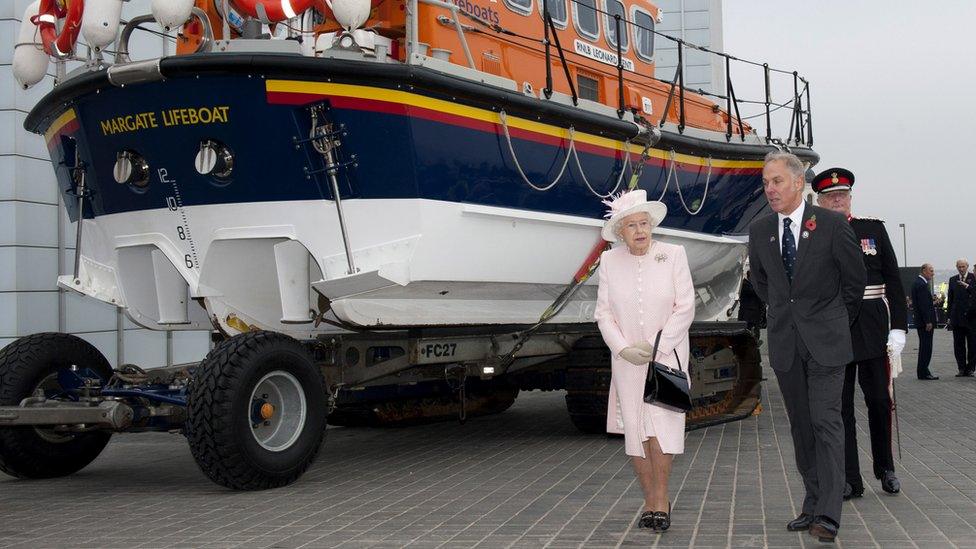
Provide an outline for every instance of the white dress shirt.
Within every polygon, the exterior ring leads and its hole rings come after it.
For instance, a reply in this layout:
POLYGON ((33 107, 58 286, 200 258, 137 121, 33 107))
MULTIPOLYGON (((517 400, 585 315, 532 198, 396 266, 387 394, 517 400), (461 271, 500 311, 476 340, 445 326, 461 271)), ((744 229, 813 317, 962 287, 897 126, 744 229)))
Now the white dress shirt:
POLYGON ((799 238, 805 203, 805 201, 801 201, 800 205, 791 213, 788 216, 778 212, 778 236, 780 251, 782 255, 783 247, 782 235, 783 227, 783 220, 787 217, 791 219, 791 224, 790 229, 793 234, 796 247, 798 251, 800 243, 800 238, 799 238))

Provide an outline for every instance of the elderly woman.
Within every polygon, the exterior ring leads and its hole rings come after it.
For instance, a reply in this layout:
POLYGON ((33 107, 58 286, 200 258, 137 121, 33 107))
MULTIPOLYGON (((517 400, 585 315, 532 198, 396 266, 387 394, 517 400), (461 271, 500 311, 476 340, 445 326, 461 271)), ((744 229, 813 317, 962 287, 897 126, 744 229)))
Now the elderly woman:
POLYGON ((603 253, 599 269, 598 299, 595 314, 601 333, 611 352, 612 378, 609 400, 607 432, 625 435, 625 453, 630 456, 644 495, 644 508, 637 526, 666 531, 671 523, 668 484, 674 454, 684 453, 685 414, 644 402, 643 390, 652 354, 652 346, 658 331, 662 333, 655 361, 688 372, 689 329, 694 317, 694 290, 684 247, 653 240, 652 231, 666 215, 667 209, 663 202, 647 201, 645 190, 635 190, 623 194, 611 202, 609 218, 602 231, 603 239, 614 242, 622 239, 624 244, 603 253))

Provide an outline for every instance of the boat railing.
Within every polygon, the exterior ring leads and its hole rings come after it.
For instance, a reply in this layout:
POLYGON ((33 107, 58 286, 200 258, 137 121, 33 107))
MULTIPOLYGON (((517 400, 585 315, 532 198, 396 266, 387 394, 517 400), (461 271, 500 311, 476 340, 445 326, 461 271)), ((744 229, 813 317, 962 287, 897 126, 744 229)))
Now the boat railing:
MULTIPOLYGON (((726 140, 730 141, 736 136, 743 141, 750 130, 749 120, 760 118, 765 120, 765 142, 793 146, 813 146, 812 111, 810 105, 810 82, 797 72, 772 67, 768 64, 739 58, 724 52, 713 50, 640 24, 600 8, 598 3, 584 3, 579 0, 568 0, 577 5, 577 13, 581 10, 590 10, 612 21, 616 36, 621 38, 623 32, 636 37, 637 30, 671 41, 676 45, 677 63, 672 80, 663 80, 652 74, 641 74, 635 66, 633 71, 625 66, 621 39, 616 39, 615 52, 616 56, 617 114, 622 119, 627 111, 624 85, 627 73, 651 78, 669 86, 664 113, 656 123, 658 127, 664 127, 671 117, 672 106, 677 102, 675 117, 677 131, 683 134, 687 128, 686 105, 689 94, 708 97, 725 103, 726 140), (685 85, 686 55, 688 49, 720 57, 724 66, 724 93, 711 92, 701 89, 692 89, 685 85), (758 100, 737 97, 732 76, 733 63, 754 67, 762 71, 763 97, 758 100), (792 80, 792 96, 782 101, 774 101, 772 90, 772 75, 784 75, 792 80), (773 136, 773 113, 786 108, 791 109, 789 128, 785 141, 773 136), (746 105, 760 108, 757 112, 743 116, 740 109, 746 105)), ((559 34, 550 12, 549 0, 540 0, 542 4, 542 38, 521 37, 538 41, 544 51, 545 61, 545 86, 542 91, 548 100, 554 89, 553 56, 557 55, 570 91, 573 104, 578 104, 579 98, 564 51, 559 41, 559 34)), ((469 66, 474 66, 460 19, 461 15, 501 33, 505 30, 462 10, 452 3, 441 0, 407 0, 407 50, 411 55, 419 49, 417 5, 421 2, 451 10, 451 22, 456 29, 469 66)), ((407 54, 407 62, 411 64, 413 56, 407 54)))

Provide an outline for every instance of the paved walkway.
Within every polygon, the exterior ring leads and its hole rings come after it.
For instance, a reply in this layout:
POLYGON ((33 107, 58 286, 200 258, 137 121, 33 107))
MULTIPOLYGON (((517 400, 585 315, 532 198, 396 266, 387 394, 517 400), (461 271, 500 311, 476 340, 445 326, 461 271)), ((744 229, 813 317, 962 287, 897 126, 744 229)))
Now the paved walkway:
MULTIPOLYGON (((662 537, 633 527, 642 498, 619 439, 577 434, 565 414, 562 393, 523 393, 515 405, 504 414, 471 420, 465 426, 449 423, 400 429, 330 429, 325 449, 312 470, 293 486, 264 493, 233 493, 212 485, 197 469, 180 435, 140 434, 117 436, 97 462, 73 477, 48 481, 17 481, 0 475, 0 547, 182 547, 205 548, 258 547, 624 547, 796 547, 818 545, 806 533, 788 533, 783 525, 796 514, 803 490, 794 469, 788 422, 775 381, 764 388, 765 411, 759 417, 689 433, 685 453, 676 460, 672 481, 674 527, 662 537)), ((916 340, 911 333, 905 359, 908 370, 898 383, 903 458, 897 465, 904 492, 896 497, 884 494, 876 482, 869 482, 864 498, 845 505, 838 547, 976 547, 976 378, 955 378, 949 333, 938 333, 933 370, 944 377, 933 383, 914 379, 916 340)), ((864 478, 873 480, 863 401, 858 412, 864 478)))

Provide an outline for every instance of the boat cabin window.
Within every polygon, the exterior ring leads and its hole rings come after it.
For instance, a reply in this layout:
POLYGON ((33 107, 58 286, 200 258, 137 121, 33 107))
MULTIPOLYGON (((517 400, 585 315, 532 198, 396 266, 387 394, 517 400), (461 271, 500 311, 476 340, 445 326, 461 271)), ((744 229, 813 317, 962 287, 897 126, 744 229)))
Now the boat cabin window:
POLYGON ((539 5, 539 11, 541 16, 543 12, 543 1, 547 6, 551 17, 555 25, 559 28, 566 28, 568 21, 568 17, 566 4, 566 0, 540 0, 539 5))
POLYGON ((579 98, 599 102, 599 79, 579 73, 577 75, 577 79, 579 98))
MULTIPOLYGON (((532 0, 504 0, 505 4, 513 11, 522 15, 530 15, 532 12, 532 0)), ((555 22, 555 16, 554 19, 555 22)))
POLYGON ((653 31, 655 22, 650 13, 636 6, 632 8, 631 20, 633 21, 635 46, 635 51, 638 57, 647 62, 653 62, 654 35, 653 31))
POLYGON ((606 37, 607 44, 615 50, 617 46, 616 21, 614 16, 619 15, 621 19, 620 24, 622 38, 621 51, 627 51, 629 46, 626 11, 623 3, 618 0, 606 0, 605 7, 606 37))
POLYGON ((598 39, 600 34, 599 23, 596 8, 597 10, 596 0, 572 0, 575 28, 580 35, 594 41, 598 39))

